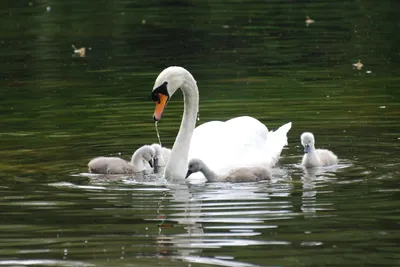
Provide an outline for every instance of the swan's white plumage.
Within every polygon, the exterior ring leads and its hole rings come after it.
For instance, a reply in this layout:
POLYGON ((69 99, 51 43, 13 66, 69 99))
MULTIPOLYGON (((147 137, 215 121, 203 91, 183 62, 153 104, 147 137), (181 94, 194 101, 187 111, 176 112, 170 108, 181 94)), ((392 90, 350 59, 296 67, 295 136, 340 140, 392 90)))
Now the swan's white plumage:
MULTIPOLYGON (((222 173, 227 172, 238 166, 252 166, 256 165, 271 166, 276 164, 283 148, 287 143, 287 133, 291 127, 291 122, 282 126, 276 131, 268 131, 267 127, 259 121, 254 118, 246 116, 231 119, 225 122, 215 121, 205 123, 197 127, 194 131, 191 144, 189 151, 189 160, 195 158, 201 159, 208 167, 217 173, 222 173)), ((191 175, 191 178, 199 177, 205 177, 200 171, 191 175)))
POLYGON ((309 168, 316 167, 336 165, 338 163, 338 159, 336 155, 332 151, 325 149, 315 149, 315 139, 313 134, 309 132, 304 132, 301 136, 301 142, 305 149, 304 148, 305 153, 303 157, 301 165, 309 168))
MULTIPOLYGON (((287 123, 274 132, 268 132, 267 127, 255 118, 244 116, 231 119, 225 122, 219 121, 212 121, 202 124, 194 129, 196 123, 198 108, 198 90, 196 82, 193 77, 186 69, 179 67, 169 67, 161 72, 156 80, 153 91, 161 87, 165 82, 170 98, 179 87, 183 91, 184 99, 184 113, 180 129, 176 139, 167 165, 165 174, 167 178, 183 180, 187 170, 189 159, 198 158, 202 160, 215 172, 220 173, 228 171, 236 166, 257 165, 273 166, 277 161, 283 148, 287 143, 287 133, 291 127, 291 123, 287 123)), ((190 176, 204 177, 201 173, 197 173, 190 176)))

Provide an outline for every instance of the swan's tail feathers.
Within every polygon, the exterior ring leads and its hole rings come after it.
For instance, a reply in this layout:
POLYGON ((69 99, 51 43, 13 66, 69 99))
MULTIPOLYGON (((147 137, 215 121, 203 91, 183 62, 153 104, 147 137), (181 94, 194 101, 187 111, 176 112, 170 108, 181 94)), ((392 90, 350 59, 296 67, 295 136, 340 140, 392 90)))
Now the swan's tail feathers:
POLYGON ((285 124, 280 127, 275 131, 271 131, 268 133, 267 140, 268 156, 272 158, 272 165, 275 165, 279 159, 279 158, 284 146, 288 145, 287 133, 288 133, 292 126, 291 122, 285 124))
POLYGON ((287 134, 291 128, 292 127, 292 123, 290 122, 288 123, 287 123, 278 128, 275 132, 276 133, 282 136, 283 137, 284 135, 285 143, 284 145, 288 145, 287 138, 287 134))

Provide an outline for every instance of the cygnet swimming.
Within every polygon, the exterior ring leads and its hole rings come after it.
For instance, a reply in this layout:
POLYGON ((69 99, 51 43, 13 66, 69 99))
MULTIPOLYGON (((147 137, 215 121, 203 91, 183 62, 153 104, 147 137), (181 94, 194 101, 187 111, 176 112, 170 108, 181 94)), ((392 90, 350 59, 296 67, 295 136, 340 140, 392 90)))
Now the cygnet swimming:
POLYGON ((263 180, 267 180, 271 179, 271 173, 269 169, 265 167, 255 166, 237 167, 239 168, 231 169, 227 174, 221 175, 222 174, 217 174, 208 168, 208 167, 202 160, 198 159, 190 159, 188 167, 188 171, 185 178, 187 178, 193 173, 198 172, 202 172, 208 182, 229 182, 233 183, 246 182, 254 182, 263 180))
POLYGON ((309 132, 304 132, 301 136, 301 142, 304 147, 304 154, 301 165, 309 168, 313 167, 317 167, 334 165, 338 163, 338 159, 336 155, 332 151, 325 149, 315 149, 315 142, 314 135, 309 132))
POLYGON ((166 163, 164 158, 163 151, 164 148, 160 145, 156 143, 152 144, 151 147, 153 147, 155 151, 154 162, 153 160, 154 165, 153 170, 154 168, 154 173, 163 173, 165 169, 166 163))
POLYGON ((91 160, 88 164, 88 168, 90 173, 109 174, 136 174, 143 173, 146 168, 147 164, 152 165, 152 162, 155 155, 155 151, 154 148, 148 145, 144 145, 135 151, 132 157, 130 162, 120 158, 116 157, 98 157, 91 160))

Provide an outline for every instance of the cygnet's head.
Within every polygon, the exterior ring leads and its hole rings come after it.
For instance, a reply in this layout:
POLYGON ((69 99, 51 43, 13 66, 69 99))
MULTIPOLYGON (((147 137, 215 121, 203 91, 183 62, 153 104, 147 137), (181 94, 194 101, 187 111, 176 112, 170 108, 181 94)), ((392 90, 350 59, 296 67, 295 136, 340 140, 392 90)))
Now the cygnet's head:
POLYGON ((136 160, 138 156, 139 157, 148 162, 149 162, 150 166, 153 167, 153 160, 156 154, 155 149, 152 147, 148 145, 145 145, 136 150, 132 157, 132 162, 135 162, 135 158, 136 160))
POLYGON ((175 66, 171 66, 163 70, 158 76, 155 82, 152 93, 152 98, 153 102, 156 102, 156 106, 153 118, 156 121, 160 120, 163 112, 166 106, 168 101, 172 95, 176 92, 176 90, 183 86, 188 79, 186 77, 190 77, 194 80, 193 76, 184 68, 175 66))
POLYGON ((161 154, 162 148, 160 144, 155 143, 150 146, 155 150, 155 158, 158 158, 161 154))
POLYGON ((204 164, 200 159, 191 159, 189 162, 188 166, 188 170, 186 175, 185 178, 187 178, 193 173, 195 173, 201 171, 204 164))
POLYGON ((304 132, 301 136, 301 142, 304 147, 304 153, 308 153, 310 150, 310 148, 313 148, 315 144, 315 142, 314 135, 310 132, 304 132))
POLYGON ((162 151, 162 148, 160 144, 155 143, 150 146, 155 150, 155 155, 153 159, 153 163, 154 173, 157 173, 159 170, 159 166, 161 162, 161 165, 165 165, 165 164, 162 158, 159 158, 163 156, 161 155, 162 151))

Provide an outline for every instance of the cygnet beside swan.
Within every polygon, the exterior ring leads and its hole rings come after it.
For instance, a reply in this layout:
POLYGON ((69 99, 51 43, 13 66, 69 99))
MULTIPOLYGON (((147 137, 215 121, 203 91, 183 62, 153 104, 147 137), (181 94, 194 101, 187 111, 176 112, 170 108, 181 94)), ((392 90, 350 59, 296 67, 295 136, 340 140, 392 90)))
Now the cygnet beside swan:
POLYGON ((155 156, 155 151, 153 147, 145 145, 135 151, 132 157, 130 162, 120 158, 116 157, 98 157, 91 160, 88 164, 88 168, 90 173, 106 174, 143 174, 149 161, 152 166, 152 161, 155 156))
MULTIPOLYGON (((154 162, 153 160, 154 165, 153 167, 154 173, 163 173, 165 169, 166 163, 163 151, 168 150, 168 149, 160 146, 162 145, 155 143, 151 145, 154 149, 155 151, 154 162)), ((169 158, 169 155, 168 156, 169 158)))
POLYGON ((315 149, 315 142, 314 135, 309 132, 304 132, 301 136, 301 142, 304 147, 304 154, 301 165, 308 167, 317 167, 334 165, 338 163, 338 159, 336 155, 332 151, 325 149, 315 149))
POLYGON ((269 169, 265 167, 253 166, 244 167, 240 167, 232 169, 226 174, 217 174, 210 169, 202 160, 198 159, 190 159, 188 167, 188 171, 186 175, 186 179, 193 173, 202 172, 208 182, 229 182, 233 183, 246 182, 254 182, 263 180, 267 180, 271 179, 271 173, 269 169))

